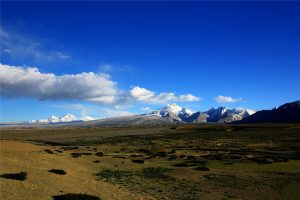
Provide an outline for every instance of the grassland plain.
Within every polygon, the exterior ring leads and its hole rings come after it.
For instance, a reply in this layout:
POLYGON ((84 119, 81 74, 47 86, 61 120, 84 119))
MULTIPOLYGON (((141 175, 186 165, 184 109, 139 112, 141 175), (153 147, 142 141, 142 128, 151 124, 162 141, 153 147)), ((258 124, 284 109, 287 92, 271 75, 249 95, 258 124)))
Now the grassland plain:
POLYGON ((109 127, 55 127, 33 128, 23 127, 1 129, 1 153, 0 174, 27 172, 27 179, 22 181, 4 178, 0 178, 1 184, 1 199, 52 199, 65 194, 84 194, 96 196, 102 199, 245 199, 300 199, 300 124, 274 125, 194 125, 122 127, 115 128, 109 127), (53 169, 64 174, 51 173, 53 169))

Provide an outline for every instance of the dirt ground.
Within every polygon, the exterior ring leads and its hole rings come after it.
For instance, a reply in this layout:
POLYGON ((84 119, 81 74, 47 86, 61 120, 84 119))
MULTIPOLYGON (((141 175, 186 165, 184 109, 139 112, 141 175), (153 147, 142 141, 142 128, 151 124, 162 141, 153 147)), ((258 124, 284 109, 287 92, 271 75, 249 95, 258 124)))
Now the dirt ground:
POLYGON ((1 161, 0 165, 1 169, 1 173, 11 173, 24 171, 28 173, 28 179, 25 181, 19 181, 1 178, 1 199, 5 200, 14 199, 32 200, 37 199, 43 200, 44 199, 52 199, 52 196, 65 193, 85 193, 99 196, 103 199, 142 199, 138 194, 133 194, 118 186, 96 180, 92 173, 98 172, 96 166, 67 156, 62 155, 48 154, 42 151, 49 148, 47 147, 16 141, 11 141, 1 140, 1 161), (52 174, 47 171, 51 169, 63 169, 68 173, 65 175, 52 174))
POLYGON ((0 151, 0 176, 4 174, 26 172, 28 178, 23 181, 0 177, 1 190, 1 200, 38 199, 52 199, 56 195, 83 193, 96 196, 104 200, 133 200, 137 199, 194 200, 202 199, 207 200, 221 199, 260 200, 276 199, 295 200, 300 198, 300 125, 244 126, 183 126, 174 127, 139 127, 117 128, 85 128, 75 129, 71 128, 31 129, 9 129, 1 130, 0 151), (67 174, 63 175, 48 172, 52 169, 64 170, 67 174))

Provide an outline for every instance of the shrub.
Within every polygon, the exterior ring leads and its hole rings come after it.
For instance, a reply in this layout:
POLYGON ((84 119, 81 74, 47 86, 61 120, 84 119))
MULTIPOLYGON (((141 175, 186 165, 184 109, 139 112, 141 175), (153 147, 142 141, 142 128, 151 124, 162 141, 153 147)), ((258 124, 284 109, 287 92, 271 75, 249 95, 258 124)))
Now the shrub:
POLYGON ((77 158, 81 156, 81 154, 79 153, 71 153, 71 155, 72 157, 77 158))
POLYGON ((142 164, 144 163, 144 160, 134 159, 136 160, 132 160, 132 162, 142 164))
POLYGON ((196 167, 195 170, 204 171, 209 171, 209 168, 205 167, 196 167))
POLYGON ((95 155, 100 157, 103 156, 103 152, 99 152, 95 153, 95 155))
POLYGON ((92 153, 86 152, 84 152, 79 154, 83 155, 92 155, 92 153))
POLYGON ((252 160, 259 164, 272 164, 272 161, 268 159, 262 158, 253 158, 252 160))
POLYGON ((96 196, 85 194, 62 194, 64 195, 59 195, 53 196, 53 199, 56 200, 100 200, 102 199, 96 196))
POLYGON ((114 158, 126 159, 125 156, 115 155, 116 156, 111 156, 114 158))
POLYGON ((163 151, 159 151, 161 152, 156 153, 156 156, 161 157, 167 157, 167 153, 163 151))
POLYGON ((16 180, 23 181, 27 179, 27 173, 25 172, 22 172, 18 173, 9 173, 0 175, 1 178, 11 179, 16 180))
POLYGON ((179 163, 175 164, 171 165, 171 166, 178 167, 186 167, 190 166, 186 163, 179 163))
POLYGON ((49 172, 61 175, 65 175, 66 173, 64 170, 60 169, 52 169, 47 171, 49 172))
POLYGON ((49 149, 45 149, 44 151, 50 154, 54 154, 54 152, 53 151, 49 149))
POLYGON ((151 152, 149 150, 145 149, 139 149, 138 152, 143 153, 150 154, 151 152))

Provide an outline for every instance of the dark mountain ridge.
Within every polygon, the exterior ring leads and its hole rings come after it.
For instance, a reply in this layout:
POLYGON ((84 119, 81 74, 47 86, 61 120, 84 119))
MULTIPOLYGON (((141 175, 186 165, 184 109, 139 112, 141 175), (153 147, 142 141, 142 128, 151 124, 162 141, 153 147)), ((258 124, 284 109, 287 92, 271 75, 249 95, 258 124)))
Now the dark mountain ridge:
POLYGON ((275 108, 271 110, 263 110, 259 111, 254 114, 247 117, 239 121, 233 122, 236 123, 295 123, 300 122, 300 100, 293 102, 284 104, 277 108, 275 108))

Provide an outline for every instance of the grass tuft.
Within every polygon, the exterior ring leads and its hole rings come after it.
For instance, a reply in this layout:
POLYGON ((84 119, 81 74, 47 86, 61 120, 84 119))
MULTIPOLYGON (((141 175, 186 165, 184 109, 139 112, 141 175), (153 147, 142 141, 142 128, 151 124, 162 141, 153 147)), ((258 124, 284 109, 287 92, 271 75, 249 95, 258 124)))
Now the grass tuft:
POLYGON ((1 178, 10 179, 16 180, 23 181, 27 179, 27 173, 25 172, 22 172, 18 173, 9 173, 0 175, 1 178))
POLYGON ((47 171, 49 172, 61 175, 65 175, 66 173, 66 171, 61 169, 52 169, 47 171))
POLYGON ((94 154, 97 156, 102 157, 103 156, 103 152, 98 152, 94 154))
POLYGON ((87 194, 62 194, 64 195, 59 195, 53 196, 53 199, 56 200, 101 200, 101 198, 99 198, 99 197, 87 194))
POLYGON ((55 154, 54 153, 53 151, 49 149, 48 149, 43 150, 47 153, 51 154, 55 154))
POLYGON ((136 159, 132 160, 133 163, 143 164, 144 162, 144 160, 136 159))

